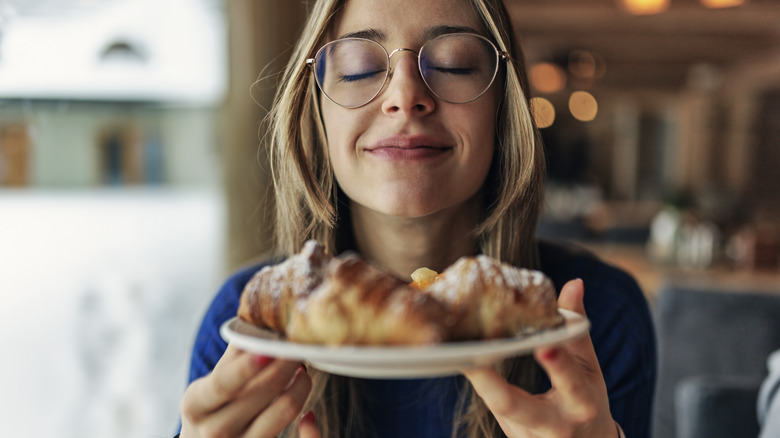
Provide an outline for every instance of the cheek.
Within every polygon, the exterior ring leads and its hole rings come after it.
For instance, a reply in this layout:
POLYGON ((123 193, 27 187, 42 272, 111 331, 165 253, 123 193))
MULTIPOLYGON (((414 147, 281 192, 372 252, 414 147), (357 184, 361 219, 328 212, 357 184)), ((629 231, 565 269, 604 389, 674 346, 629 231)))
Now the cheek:
POLYGON ((488 143, 484 142, 474 148, 473 152, 468 155, 466 162, 465 174, 463 177, 463 185, 470 191, 475 192, 481 188, 485 183, 491 167, 495 148, 493 142, 488 143))
POLYGON ((329 106, 323 103, 323 113, 322 117, 325 129, 326 143, 326 149, 336 180, 343 190, 349 195, 354 191, 354 187, 361 187, 360 180, 366 172, 356 154, 356 145, 364 124, 358 112, 353 110, 346 110, 328 101, 329 106))
POLYGON ((334 111, 330 108, 333 104, 323 96, 320 110, 326 141, 328 145, 338 137, 339 133, 339 125, 335 121, 334 111))
MULTIPOLYGON (((323 103, 323 111, 322 116, 325 132, 327 152, 335 168, 344 160, 345 155, 349 153, 348 145, 352 136, 349 132, 354 132, 349 119, 346 115, 339 112, 340 107, 334 109, 323 103)), ((336 106, 328 101, 329 106, 336 106)))
POLYGON ((479 111, 472 113, 470 117, 467 116, 463 118, 463 122, 460 126, 464 127, 463 134, 465 142, 470 145, 467 151, 466 161, 471 164, 473 171, 482 175, 486 175, 492 161, 496 145, 495 113, 495 109, 487 107, 479 111))

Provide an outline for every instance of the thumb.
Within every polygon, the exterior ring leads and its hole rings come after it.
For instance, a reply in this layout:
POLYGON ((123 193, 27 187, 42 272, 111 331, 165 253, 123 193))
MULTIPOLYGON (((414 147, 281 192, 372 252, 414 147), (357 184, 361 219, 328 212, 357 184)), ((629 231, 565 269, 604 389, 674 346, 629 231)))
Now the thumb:
MULTIPOLYGON (((587 319, 587 317, 583 301, 584 293, 584 283, 581 279, 577 278, 566 283, 563 287, 559 296, 558 303, 559 308, 574 312, 587 319)), ((590 336, 583 336, 580 338, 569 342, 563 346, 564 350, 586 360, 590 365, 590 369, 597 370, 599 369, 598 359, 595 353, 590 336)), ((551 363, 550 354, 540 351, 537 355, 537 359, 543 367, 549 368, 551 363)))
POLYGON ((321 438, 321 435, 316 425, 315 417, 313 412, 309 411, 301 417, 298 428, 298 432, 299 438, 321 438))
POLYGON ((583 302, 584 292, 584 282, 580 279, 574 279, 565 284, 562 289, 558 299, 558 304, 559 308, 572 311, 584 316, 586 316, 586 314, 583 302))

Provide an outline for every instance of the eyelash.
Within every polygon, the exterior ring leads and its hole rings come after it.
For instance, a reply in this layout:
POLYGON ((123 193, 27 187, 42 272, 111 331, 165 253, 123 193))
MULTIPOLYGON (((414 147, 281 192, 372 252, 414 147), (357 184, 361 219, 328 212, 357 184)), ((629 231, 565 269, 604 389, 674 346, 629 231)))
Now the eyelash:
POLYGON ((470 74, 475 70, 471 68, 433 68, 437 71, 443 73, 459 75, 465 75, 470 74))
POLYGON ((348 82, 346 83, 355 82, 364 79, 368 78, 377 74, 379 74, 383 71, 378 70, 354 75, 345 75, 341 77, 340 82, 348 82))

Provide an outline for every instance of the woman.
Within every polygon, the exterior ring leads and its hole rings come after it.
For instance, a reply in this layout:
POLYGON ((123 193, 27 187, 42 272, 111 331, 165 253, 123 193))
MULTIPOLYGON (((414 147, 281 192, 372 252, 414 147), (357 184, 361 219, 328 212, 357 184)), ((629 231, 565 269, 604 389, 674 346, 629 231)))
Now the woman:
POLYGON ((234 275, 221 290, 204 319, 194 350, 190 385, 182 401, 182 437, 231 436, 275 436, 285 428, 304 437, 333 436, 414 436, 619 437, 621 424, 630 437, 647 437, 655 373, 655 346, 648 308, 632 278, 585 255, 538 243, 534 234, 541 203, 544 163, 542 147, 530 115, 522 58, 513 47, 509 20, 499 0, 324 0, 316 3, 286 71, 270 118, 271 156, 277 203, 276 233, 278 252, 285 257, 299 250, 306 239, 315 238, 335 253, 351 249, 403 279, 421 265, 441 271, 462 256, 483 253, 508 263, 544 270, 561 289, 558 306, 591 316, 592 336, 557 348, 539 348, 532 357, 509 359, 499 366, 467 371, 465 377, 389 381, 350 379, 303 368, 300 363, 255 356, 224 345, 217 327, 236 313, 240 291, 258 266, 234 275))

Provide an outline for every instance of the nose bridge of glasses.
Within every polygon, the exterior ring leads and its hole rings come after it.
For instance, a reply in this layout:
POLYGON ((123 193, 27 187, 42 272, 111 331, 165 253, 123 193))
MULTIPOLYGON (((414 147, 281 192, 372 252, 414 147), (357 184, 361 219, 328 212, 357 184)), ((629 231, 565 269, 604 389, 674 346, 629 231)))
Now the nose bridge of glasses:
MULTIPOLYGON (((397 48, 391 52, 388 56, 388 64, 389 74, 391 77, 394 70, 392 63, 392 57, 398 53, 405 52, 409 52, 415 56, 415 60, 414 61, 416 65, 418 56, 418 52, 408 48, 397 48)), ((396 61, 396 65, 397 63, 399 61, 396 61)))
POLYGON ((395 67, 399 61, 396 61, 395 65, 392 64, 392 57, 398 53, 404 52, 408 52, 414 55, 413 61, 415 70, 420 74, 418 65, 419 61, 419 52, 412 49, 406 48, 397 48, 391 52, 388 56, 388 82, 394 75, 395 67))
POLYGON ((398 48, 394 50, 388 55, 389 60, 391 58, 397 53, 406 51, 415 54, 415 56, 418 56, 418 52, 408 48, 398 48))

